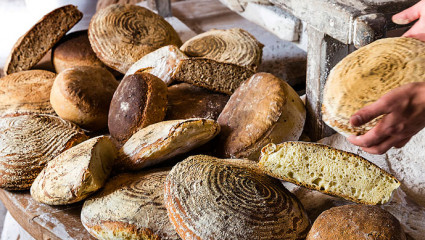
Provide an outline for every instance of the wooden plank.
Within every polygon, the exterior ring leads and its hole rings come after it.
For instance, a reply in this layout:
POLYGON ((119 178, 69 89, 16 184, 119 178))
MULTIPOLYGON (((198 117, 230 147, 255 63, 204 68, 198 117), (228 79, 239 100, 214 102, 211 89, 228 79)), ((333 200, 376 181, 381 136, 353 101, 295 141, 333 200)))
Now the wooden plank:
POLYGON ((171 17, 172 15, 171 5, 171 1, 169 0, 148 0, 148 4, 149 8, 157 10, 158 14, 163 17, 171 17))

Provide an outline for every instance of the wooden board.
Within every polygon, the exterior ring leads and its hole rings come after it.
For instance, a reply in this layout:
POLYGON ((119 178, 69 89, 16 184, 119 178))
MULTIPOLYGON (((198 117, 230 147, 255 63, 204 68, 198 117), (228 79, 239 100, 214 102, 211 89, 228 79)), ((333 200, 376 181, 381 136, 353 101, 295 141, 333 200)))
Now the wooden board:
POLYGON ((32 236, 36 239, 95 239, 84 228, 80 220, 80 215, 82 203, 63 206, 51 206, 39 203, 32 199, 29 191, 12 192, 0 189, 0 199, 16 221, 32 236))

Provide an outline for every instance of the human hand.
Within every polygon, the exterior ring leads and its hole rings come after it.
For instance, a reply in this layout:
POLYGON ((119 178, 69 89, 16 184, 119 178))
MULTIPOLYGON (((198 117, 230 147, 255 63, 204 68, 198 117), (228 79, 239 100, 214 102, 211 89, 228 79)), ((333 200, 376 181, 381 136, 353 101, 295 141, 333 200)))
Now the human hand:
POLYGON ((403 34, 404 35, 402 36, 415 38, 420 40, 425 41, 425 0, 422 0, 413 6, 397 14, 392 17, 392 21, 397 24, 404 25, 419 19, 408 31, 403 34))
POLYGON ((368 122, 381 115, 385 116, 370 130, 363 135, 359 136, 351 136, 347 139, 352 143, 360 147, 365 151, 374 154, 383 154, 393 146, 399 148, 403 147, 410 139, 414 135, 425 127, 425 83, 410 83, 394 89, 383 96, 375 102, 361 109, 350 117, 350 123, 354 126, 360 126, 368 122))

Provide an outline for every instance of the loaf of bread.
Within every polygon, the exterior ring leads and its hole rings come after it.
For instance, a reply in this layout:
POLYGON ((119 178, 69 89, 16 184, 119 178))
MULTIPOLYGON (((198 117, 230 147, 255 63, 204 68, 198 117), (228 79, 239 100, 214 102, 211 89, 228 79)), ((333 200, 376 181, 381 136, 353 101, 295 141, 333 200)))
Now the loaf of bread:
POLYGON ((145 1, 146 0, 98 0, 97 3, 96 7, 96 11, 100 11, 99 10, 109 6, 109 5, 116 4, 137 4, 137 3, 145 1))
POLYGON ((54 114, 54 111, 50 103, 50 93, 52 85, 56 76, 54 73, 42 70, 29 70, 16 73, 13 73, 0 79, 0 87, 1 91, 0 98, 0 116, 28 114, 34 113, 37 114, 54 114))
POLYGON ((390 38, 378 40, 368 45, 361 48, 347 56, 334 67, 330 73, 324 89, 322 110, 323 112, 323 119, 327 124, 338 132, 346 136, 351 135, 359 135, 363 134, 375 126, 382 116, 377 118, 362 126, 358 127, 353 127, 350 123, 350 117, 360 109, 374 102, 393 89, 408 83, 425 81, 425 42, 411 38, 399 37, 401 38, 390 38))
POLYGON ((303 131, 306 115, 306 110, 298 94, 284 81, 268 73, 257 73, 239 87, 231 97, 217 120, 221 127, 220 138, 218 142, 218 151, 220 156, 228 158, 248 158, 252 160, 257 160, 260 154, 261 148, 270 143, 280 143, 286 141, 294 141, 298 140, 303 131))
POLYGON ((189 59, 184 53, 179 50, 179 48, 173 45, 169 45, 160 48, 144 56, 130 67, 126 74, 126 76, 133 74, 137 72, 146 72, 151 74, 159 78, 165 82, 167 86, 171 84, 174 80, 173 76, 176 71, 178 65, 182 59, 189 59))
POLYGON ((69 30, 82 18, 83 14, 78 10, 76 6, 71 5, 67 5, 54 10, 46 15, 33 26, 30 30, 20 37, 13 47, 11 52, 4 66, 4 74, 9 74, 29 69, 38 63, 42 58, 66 33, 69 30))
POLYGON ((376 206, 356 205, 345 205, 343 206, 335 207, 321 213, 314 223, 306 239, 307 240, 326 240, 333 239, 356 240, 368 240, 372 239, 387 240, 406 240, 406 236, 399 221, 390 213, 376 206))
POLYGON ((43 115, 24 115, 19 116, 0 118, 0 188, 12 190, 24 190, 29 189, 34 180, 48 162, 64 151, 81 142, 88 138, 81 129, 69 122, 53 116, 43 115))
POLYGON ((113 96, 110 107, 108 121, 108 126, 111 136, 119 142, 123 144, 137 131, 151 124, 162 121, 165 117, 167 105, 167 87, 163 81, 151 74, 142 72, 126 76, 120 83, 113 96))
POLYGON ((229 99, 228 95, 212 92, 203 88, 202 88, 185 83, 180 83, 168 87, 168 106, 165 120, 173 120, 195 118, 205 118, 217 120, 218 116, 222 111, 229 99))
POLYGON ((255 167, 255 163, 248 160, 233 159, 220 159, 204 155, 196 155, 188 158, 174 166, 166 179, 164 200, 171 222, 182 239, 289 239, 300 240, 305 238, 310 226, 310 221, 302 205, 279 181, 264 174, 255 167))
POLYGON ((61 118, 75 123, 85 129, 90 130, 99 130, 107 127, 108 119, 108 113, 112 97, 119 83, 110 72, 101 67, 85 66, 77 66, 65 70, 58 74, 53 84, 50 97, 50 101, 55 111, 61 118))
POLYGON ((124 145, 119 151, 119 159, 118 163, 119 167, 125 170, 138 170, 158 163, 178 155, 189 151, 206 143, 217 135, 220 130, 219 126, 214 120, 208 119, 188 119, 186 120, 175 120, 165 121, 150 125, 136 132, 124 145))
POLYGON ((31 195, 36 201, 51 205, 62 205, 74 203, 82 200, 88 197, 88 196, 102 187, 107 179, 112 169, 113 164, 117 154, 117 150, 107 136, 99 136, 83 142, 63 152, 52 160, 48 162, 46 166, 40 173, 34 181, 30 189, 31 195))
POLYGON ((363 158, 354 154, 332 148, 328 146, 314 143, 298 142, 286 142, 278 145, 270 144, 262 149, 259 165, 264 172, 271 176, 328 194, 344 198, 355 202, 373 205, 378 204, 383 204, 389 201, 393 191, 400 186, 400 182, 394 177, 377 166, 363 158))
POLYGON ((81 221, 90 234, 99 239, 129 239, 176 240, 180 239, 178 235, 169 221, 164 203, 164 182, 170 170, 162 168, 148 171, 144 171, 132 174, 128 173, 118 175, 108 181, 103 189, 97 194, 85 201, 81 213, 81 221))
POLYGON ((222 30, 214 29, 200 34, 188 40, 181 46, 181 50, 189 56, 192 57, 200 57, 215 60, 221 62, 231 63, 249 68, 256 71, 261 62, 262 54, 262 49, 264 45, 257 41, 254 36, 242 29, 238 28, 231 28, 233 29, 222 30))
POLYGON ((126 73, 130 66, 145 55, 161 47, 168 45, 172 45, 181 46, 181 41, 177 33, 169 23, 165 21, 162 17, 142 7, 128 4, 124 5, 114 4, 98 11, 92 18, 88 30, 90 43, 97 56, 108 66, 122 73, 126 73))

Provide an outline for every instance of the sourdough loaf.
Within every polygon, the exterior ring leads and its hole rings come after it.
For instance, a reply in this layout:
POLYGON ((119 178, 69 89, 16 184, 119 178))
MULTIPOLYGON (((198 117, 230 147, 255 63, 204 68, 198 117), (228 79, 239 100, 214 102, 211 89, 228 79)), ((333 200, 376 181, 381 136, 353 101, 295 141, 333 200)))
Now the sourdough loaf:
POLYGON ((88 138, 81 129, 69 122, 53 116, 43 115, 25 115, 0 118, 0 187, 11 190, 22 190, 29 189, 34 180, 48 162, 57 156, 62 152, 83 141, 88 138))
POLYGON ((108 121, 108 126, 111 136, 119 142, 123 144, 137 131, 151 124, 162 121, 165 117, 167 105, 167 87, 163 81, 151 74, 142 72, 126 76, 120 83, 113 96, 110 107, 108 121))
POLYGON ((30 113, 39 114, 54 114, 54 111, 50 103, 50 93, 52 85, 56 76, 54 73, 42 70, 29 70, 16 73, 13 73, 0 79, 0 87, 1 91, 0 98, 0 116, 28 114, 30 113))
POLYGON ((50 97, 51 103, 56 113, 62 118, 75 123, 85 129, 90 130, 98 130, 107 127, 109 106, 114 93, 119 84, 111 73, 103 68, 90 66, 77 66, 65 70, 58 74, 53 84, 50 97))
POLYGON ((83 142, 63 152, 52 160, 48 162, 46 166, 37 177, 31 187, 31 195, 36 201, 51 205, 61 205, 74 203, 84 199, 102 187, 110 174, 116 155, 117 150, 107 136, 99 136, 83 142))
POLYGON ((150 239, 175 240, 180 239, 173 227, 169 221, 164 203, 164 191, 163 185, 170 169, 158 169, 131 174, 130 173, 118 175, 108 181, 103 189, 97 194, 85 201, 84 205, 81 212, 81 220, 84 226, 92 235, 98 239, 150 239))
POLYGON ((218 151, 220 155, 224 157, 241 158, 247 158, 257 161, 262 147, 269 143, 280 143, 284 141, 293 141, 298 139, 302 133, 306 114, 305 108, 298 94, 284 81, 268 73, 257 73, 239 87, 231 97, 217 120, 221 127, 220 138, 218 142, 218 151))
POLYGON ((165 121, 150 125, 136 132, 124 145, 119 151, 119 160, 118 165, 125 170, 136 170, 153 165, 178 155, 189 151, 204 144, 216 136, 220 130, 219 126, 214 120, 208 119, 189 119, 185 120, 175 120, 165 121))
POLYGON ((402 37, 398 38, 390 38, 378 40, 368 45, 361 48, 347 56, 334 67, 330 73, 324 89, 322 110, 323 112, 323 121, 340 133, 346 136, 351 135, 359 135, 363 134, 372 128, 382 116, 377 118, 362 126, 358 127, 352 127, 349 121, 352 115, 362 108, 374 102, 393 89, 408 83, 425 81, 425 43, 415 39, 402 37))
POLYGON ((137 3, 145 1, 146 0, 98 0, 97 3, 96 7, 96 11, 100 11, 98 10, 108 7, 109 5, 116 4, 137 4, 137 3))
POLYGON ((11 52, 4 66, 4 71, 6 75, 12 73, 30 69, 32 67, 38 63, 41 59, 66 33, 69 30, 82 18, 83 14, 78 10, 76 6, 71 5, 67 5, 54 10, 46 15, 33 26, 30 30, 20 37, 13 47, 11 52))
POLYGON ((200 34, 188 40, 181 46, 181 50, 189 56, 192 57, 200 57, 214 60, 221 62, 231 63, 249 68, 256 71, 261 62, 263 44, 257 41, 254 36, 242 29, 238 28, 231 28, 233 29, 222 30, 214 29, 200 34))
POLYGON ((182 239, 295 239, 304 239, 308 232, 310 223, 302 205, 279 181, 264 174, 255 167, 255 162, 237 159, 220 159, 204 155, 197 155, 188 158, 174 166, 166 179, 164 200, 170 220, 182 239))
POLYGON ((393 191, 399 187, 400 183, 396 178, 360 156, 324 145, 314 143, 298 142, 286 142, 278 145, 270 144, 262 149, 259 165, 264 172, 271 176, 328 194, 344 198, 355 202, 367 204, 382 204, 389 201, 393 191))
POLYGON ((181 46, 181 41, 177 33, 168 22, 158 15, 142 7, 128 4, 122 5, 118 4, 114 4, 98 11, 91 20, 88 31, 91 45, 97 56, 108 66, 122 73, 126 73, 130 66, 145 55, 163 46, 170 45, 181 46))

